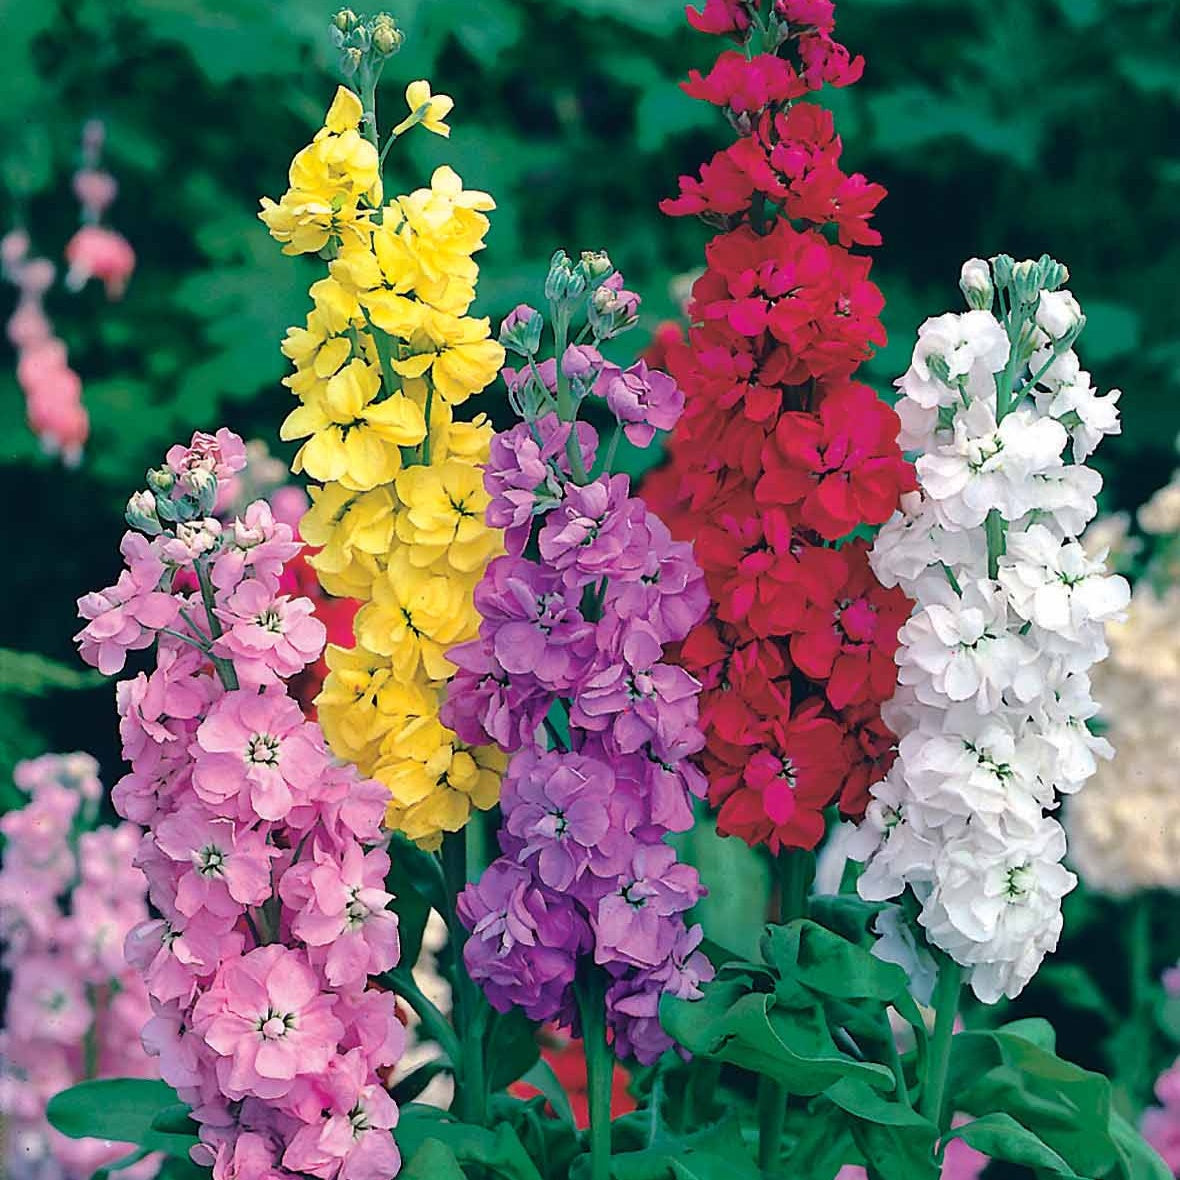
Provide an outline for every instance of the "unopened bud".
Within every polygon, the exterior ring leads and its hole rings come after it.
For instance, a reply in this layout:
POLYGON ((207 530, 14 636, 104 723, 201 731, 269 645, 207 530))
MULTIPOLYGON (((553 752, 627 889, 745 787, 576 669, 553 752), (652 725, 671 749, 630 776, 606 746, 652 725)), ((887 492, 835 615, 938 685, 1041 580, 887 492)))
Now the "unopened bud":
POLYGON ((151 491, 144 490, 135 493, 130 497, 125 510, 125 519, 130 526, 150 536, 160 535, 162 529, 156 509, 156 499, 151 491))
POLYGON ((390 56, 399 50, 405 37, 398 28, 392 16, 387 13, 382 13, 374 17, 372 23, 372 44, 374 49, 383 56, 390 56))
POLYGON ((590 284, 596 284, 606 279, 615 269, 606 251, 582 251, 580 265, 587 277, 590 284))
POLYGON ((342 8, 335 13, 331 20, 331 24, 335 29, 344 34, 350 33, 359 21, 357 14, 349 8, 342 8))
POLYGON ((1045 291, 1055 291, 1069 281, 1069 272, 1068 267, 1045 255, 1041 260, 1042 284, 1045 291))
POLYGON ((563 302, 577 298, 585 291, 587 284, 585 272, 574 266, 563 250, 558 250, 552 257, 544 289, 546 298, 554 303, 563 302))
POLYGON ((1012 286, 1016 298, 1020 303, 1029 304, 1035 303, 1041 284, 1041 272, 1039 264, 1031 260, 1024 260, 1014 264, 1012 276, 1012 286))
POLYGON ((349 48, 342 53, 340 64, 341 73, 346 77, 352 77, 360 67, 364 59, 364 52, 357 48, 349 48))
POLYGON ((176 483, 174 474, 167 466, 148 470, 146 474, 146 481, 149 489, 159 495, 169 496, 176 483))
POLYGON ((970 308, 980 310, 991 310, 994 294, 990 268, 985 260, 973 258, 963 264, 959 286, 970 308))
POLYGON ((1012 257, 1005 254, 1000 254, 991 259, 996 285, 1002 288, 1007 288, 1012 281, 1014 263, 1012 257))
POLYGON ((525 356, 534 355, 539 348, 544 325, 544 319, 540 312, 528 305, 520 304, 501 323, 499 334, 499 341, 504 348, 525 356))

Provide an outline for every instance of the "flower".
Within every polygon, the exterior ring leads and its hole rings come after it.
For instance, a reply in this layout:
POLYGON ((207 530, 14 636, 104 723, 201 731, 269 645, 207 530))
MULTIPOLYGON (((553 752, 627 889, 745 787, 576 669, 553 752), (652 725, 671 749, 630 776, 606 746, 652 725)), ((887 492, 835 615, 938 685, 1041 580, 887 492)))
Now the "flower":
POLYGON ((414 126, 420 124, 427 130, 444 137, 450 137, 450 127, 443 121, 453 108, 454 100, 444 94, 432 95, 429 81, 419 80, 410 83, 407 87, 405 97, 410 113, 408 117, 393 128, 392 135, 399 136, 414 126))
POLYGON ((218 1056, 218 1078, 225 1094, 235 1101, 249 1097, 273 1099, 287 1095, 300 1077, 314 1077, 325 1069, 345 1028, 334 1014, 336 997, 322 992, 316 976, 299 954, 280 945, 263 946, 222 965, 208 990, 198 999, 193 1011, 193 1029, 218 1056))

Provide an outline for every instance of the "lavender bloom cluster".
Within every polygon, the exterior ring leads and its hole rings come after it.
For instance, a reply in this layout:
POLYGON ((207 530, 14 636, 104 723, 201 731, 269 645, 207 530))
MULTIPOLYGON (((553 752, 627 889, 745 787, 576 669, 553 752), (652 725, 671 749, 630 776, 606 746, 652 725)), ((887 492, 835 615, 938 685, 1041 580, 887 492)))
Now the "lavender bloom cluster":
MULTIPOLYGON (((706 610, 707 592, 692 554, 630 490, 628 476, 607 474, 581 482, 570 469, 592 470, 598 446, 594 428, 545 412, 496 436, 485 476, 489 523, 506 529, 508 553, 492 562, 474 597, 482 620, 479 638, 448 653, 458 667, 442 717, 466 743, 496 742, 512 755, 502 788, 501 855, 459 899, 459 915, 471 933, 464 952, 467 969, 500 1012, 519 1005, 531 1019, 577 1025, 574 979, 579 970, 598 968, 607 975, 606 1013, 616 1055, 651 1063, 673 1044, 657 1021, 661 994, 696 999, 713 969, 699 948, 703 932, 684 918, 704 892, 695 869, 679 862, 664 838, 693 824, 692 796, 703 796, 706 783, 689 758, 704 744, 698 721, 699 683, 667 657, 666 648, 684 639, 706 610)), ((666 375, 634 367, 627 378, 636 388, 645 381, 661 396, 648 398, 639 389, 617 415, 621 429, 635 426, 649 400, 658 409, 638 426, 671 426, 666 375)), ((588 346, 570 346, 561 363, 568 373, 587 363, 584 390, 619 379, 588 346)), ((534 384, 545 382, 545 366, 534 365, 534 384)), ((518 308, 517 320, 536 312, 518 308)))

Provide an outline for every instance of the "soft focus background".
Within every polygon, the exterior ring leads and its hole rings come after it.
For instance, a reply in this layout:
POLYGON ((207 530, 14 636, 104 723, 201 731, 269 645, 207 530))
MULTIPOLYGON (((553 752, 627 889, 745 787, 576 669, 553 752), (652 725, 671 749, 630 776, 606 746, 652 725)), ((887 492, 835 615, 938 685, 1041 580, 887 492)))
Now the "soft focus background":
MULTIPOLYGON (((104 165, 118 177, 121 192, 106 220, 132 241, 139 263, 123 301, 108 304, 95 282, 77 296, 55 286, 46 306, 84 384, 92 438, 76 471, 42 455, 26 427, 11 354, 0 340, 0 482, 11 548, 3 577, 0 647, 42 653, 68 670, 47 669, 5 656, 0 673, 0 793, 14 759, 52 749, 93 751, 110 783, 118 771, 110 685, 90 687, 73 658, 74 599, 115 579, 125 497, 172 441, 221 424, 273 441, 288 405, 280 337, 306 313, 310 265, 281 256, 255 215, 260 194, 280 195, 291 154, 311 137, 335 89, 326 0, 0 0, 0 233, 23 219, 37 252, 59 259, 79 216, 69 182, 85 120, 100 117, 108 127, 104 165)), ((958 304, 958 265, 969 255, 1049 253, 1070 265, 1073 288, 1090 318, 1080 351, 1100 387, 1122 387, 1125 434, 1102 448, 1108 509, 1135 507, 1170 476, 1180 424, 1180 237, 1180 7, 1172 0, 845 0, 837 6, 840 39, 868 59, 862 83, 824 98, 835 106, 846 162, 890 189, 875 223, 885 235, 874 273, 886 296, 890 344, 866 371, 882 391, 904 369, 918 323, 958 304)), ((408 38, 385 72, 378 111, 383 127, 402 114, 404 82, 424 76, 457 100, 450 142, 421 134, 401 140, 386 172, 388 189, 418 187, 443 158, 498 202, 480 284, 482 313, 498 317, 522 298, 536 297, 553 249, 606 248, 647 303, 638 349, 659 320, 675 314, 677 293, 700 260, 705 228, 660 216, 656 203, 727 136, 715 110, 685 98, 676 85, 690 66, 705 66, 716 44, 686 28, 681 0, 402 0, 393 10, 408 38)), ((1108 1040, 1128 999, 1120 907, 1079 892, 1067 913, 1068 957, 1042 975, 1019 1010, 1044 1012, 1062 1023, 1062 1050, 1089 1066, 1144 1053, 1144 1025, 1129 1044, 1108 1040)), ((1154 908, 1155 967, 1180 955, 1180 930, 1162 904, 1154 908)), ((0 321, 12 311, 13 288, 0 285, 0 321)))

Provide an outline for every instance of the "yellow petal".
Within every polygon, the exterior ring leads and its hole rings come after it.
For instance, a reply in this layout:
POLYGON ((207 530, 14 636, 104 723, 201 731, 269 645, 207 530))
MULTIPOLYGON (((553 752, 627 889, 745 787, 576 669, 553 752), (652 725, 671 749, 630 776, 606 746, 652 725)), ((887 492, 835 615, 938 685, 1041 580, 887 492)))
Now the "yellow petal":
POLYGON ((336 135, 358 127, 363 115, 363 109, 360 99, 354 92, 340 85, 325 118, 325 127, 336 135))

